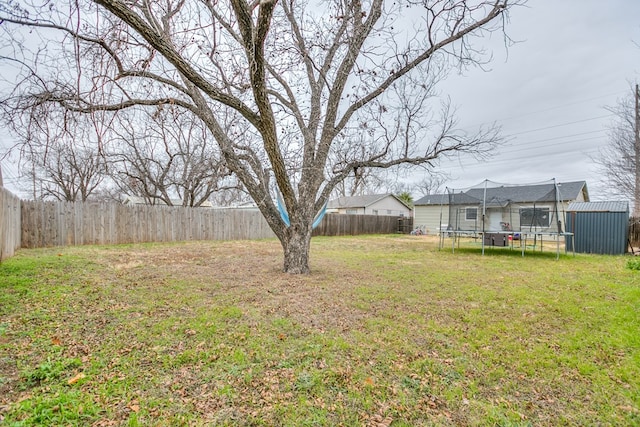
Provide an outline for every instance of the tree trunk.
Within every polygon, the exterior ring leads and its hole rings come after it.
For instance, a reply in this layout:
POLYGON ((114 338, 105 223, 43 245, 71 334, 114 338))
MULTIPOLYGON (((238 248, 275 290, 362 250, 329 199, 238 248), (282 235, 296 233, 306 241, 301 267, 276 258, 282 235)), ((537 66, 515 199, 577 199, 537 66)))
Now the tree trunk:
POLYGON ((287 230, 285 237, 281 241, 284 252, 284 272, 291 274, 307 274, 310 272, 309 263, 309 257, 311 238, 311 227, 296 228, 292 227, 287 230))

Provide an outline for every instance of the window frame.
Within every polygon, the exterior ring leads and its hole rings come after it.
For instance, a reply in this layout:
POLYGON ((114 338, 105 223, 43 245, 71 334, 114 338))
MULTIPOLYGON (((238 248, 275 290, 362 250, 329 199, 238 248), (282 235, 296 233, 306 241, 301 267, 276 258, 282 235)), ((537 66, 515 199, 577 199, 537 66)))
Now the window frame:
POLYGON ((519 212, 520 228, 526 227, 545 228, 550 227, 551 223, 551 208, 547 206, 538 207, 538 206, 535 207, 526 207, 520 208, 519 212), (531 212, 531 215, 522 217, 524 212, 531 212), (542 212, 542 215, 536 215, 536 211, 542 212), (527 221, 523 221, 523 217, 527 219, 527 221), (542 219, 546 222, 541 222, 542 219))
POLYGON ((468 221, 476 221, 478 218, 478 208, 476 207, 466 207, 465 210, 465 220, 468 221), (474 216, 472 217, 469 216, 470 211, 471 212, 475 212, 474 216))

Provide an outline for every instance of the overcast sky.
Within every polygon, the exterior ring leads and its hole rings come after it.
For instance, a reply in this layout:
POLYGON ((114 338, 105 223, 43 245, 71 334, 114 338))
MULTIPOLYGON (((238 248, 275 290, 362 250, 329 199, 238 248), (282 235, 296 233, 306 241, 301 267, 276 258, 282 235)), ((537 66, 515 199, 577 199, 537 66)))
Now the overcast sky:
POLYGON ((632 87, 640 76, 640 0, 529 0, 527 7, 513 9, 507 31, 511 38, 520 42, 506 50, 502 39, 497 35, 483 44, 493 52, 494 57, 487 72, 477 70, 449 77, 441 88, 442 92, 449 95, 456 106, 461 127, 471 129, 480 124, 496 122, 501 125, 507 142, 482 162, 472 159, 441 163, 441 169, 452 176, 447 186, 460 188, 479 183, 487 179, 504 183, 533 183, 555 178, 559 181, 586 180, 592 199, 611 199, 591 158, 607 145, 607 126, 614 119, 604 107, 615 105, 618 99, 632 93, 632 87))
MULTIPOLYGON (((478 125, 496 122, 501 125, 506 142, 482 163, 472 158, 441 162, 439 169, 449 174, 448 187, 461 188, 479 183, 486 179, 504 183, 533 183, 555 178, 559 181, 587 180, 591 199, 610 199, 590 157, 607 145, 607 126, 613 118, 603 107, 616 105, 616 100, 631 93, 631 88, 640 76, 640 0, 529 0, 528 5, 513 10, 506 32, 519 43, 506 50, 501 35, 495 34, 493 38, 477 41, 493 53, 493 61, 485 67, 488 71, 476 70, 468 71, 463 75, 451 75, 440 87, 442 95, 449 96, 457 109, 461 128, 475 129, 478 125)), ((15 191, 16 171, 4 164, 5 184, 15 191)), ((0 144, 9 142, 5 133, 0 133, 0 144)), ((419 171, 411 178, 418 182, 424 175, 419 171)))

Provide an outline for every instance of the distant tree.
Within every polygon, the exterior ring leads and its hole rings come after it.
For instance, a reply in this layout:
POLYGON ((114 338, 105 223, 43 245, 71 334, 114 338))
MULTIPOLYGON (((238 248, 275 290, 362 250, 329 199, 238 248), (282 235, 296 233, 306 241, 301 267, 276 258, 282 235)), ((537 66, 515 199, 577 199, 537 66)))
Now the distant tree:
POLYGON ((635 201, 635 215, 640 214, 640 187, 637 183, 640 178, 640 148, 636 143, 637 122, 636 97, 633 93, 619 100, 616 106, 606 107, 615 117, 609 126, 607 147, 601 150, 593 159, 599 166, 599 171, 607 180, 610 192, 614 195, 627 198, 635 201))
POLYGON ((111 139, 106 149, 111 177, 119 189, 126 194, 142 197, 148 204, 163 204, 196 207, 209 200, 216 191, 222 190, 221 184, 230 173, 215 146, 208 143, 211 137, 208 129, 189 112, 176 107, 159 105, 154 111, 140 110, 121 112, 116 116, 111 139))
POLYGON ((25 174, 27 180, 34 182, 35 191, 34 196, 39 191, 42 198, 54 198, 61 201, 86 201, 94 195, 105 177, 105 159, 90 147, 81 147, 76 144, 65 141, 57 141, 50 144, 46 149, 42 146, 31 146, 28 151, 24 152, 23 163, 26 167, 25 174))
POLYGON ((439 157, 461 152, 476 153, 490 149, 499 139, 495 129, 485 129, 471 136, 458 130, 451 111, 433 99, 433 86, 453 69, 481 64, 487 58, 470 44, 471 37, 503 31, 508 10, 524 0, 438 0, 386 2, 382 0, 356 0, 316 2, 287 0, 200 0, 141 1, 137 0, 64 0, 54 3, 9 3, 0 8, 0 29, 5 47, 3 57, 27 66, 18 69, 20 88, 16 95, 56 103, 76 112, 113 111, 139 106, 174 105, 190 112, 208 127, 228 168, 238 177, 279 239, 284 250, 284 271, 307 274, 312 223, 339 182, 365 168, 387 169, 402 165, 427 165, 439 157), (285 221, 274 201, 274 189, 282 195, 289 220, 285 221), (46 48, 31 52, 25 38, 45 40, 46 48), (229 132, 224 122, 235 122, 235 129, 229 132), (19 31, 19 26, 27 27, 29 35, 19 31))
POLYGON ((397 197, 410 207, 414 207, 413 206, 414 201, 412 195, 408 192, 405 191, 398 194, 397 193, 397 197))
POLYGON ((252 201, 251 196, 247 193, 242 184, 235 175, 231 175, 224 178, 222 182, 220 182, 218 190, 211 196, 210 200, 217 206, 237 206, 243 204, 249 203, 252 201))
POLYGON ((72 114, 52 104, 39 104, 31 105, 19 105, 17 109, 3 106, 1 119, 12 132, 17 141, 11 150, 17 152, 23 181, 22 188, 32 194, 33 199, 54 199, 62 201, 86 201, 96 192, 106 176, 106 163, 99 149, 99 136, 93 126, 91 116, 72 114))
POLYGON ((435 173, 430 173, 415 185, 415 189, 423 196, 441 193, 444 189, 444 185, 447 179, 446 175, 435 173))

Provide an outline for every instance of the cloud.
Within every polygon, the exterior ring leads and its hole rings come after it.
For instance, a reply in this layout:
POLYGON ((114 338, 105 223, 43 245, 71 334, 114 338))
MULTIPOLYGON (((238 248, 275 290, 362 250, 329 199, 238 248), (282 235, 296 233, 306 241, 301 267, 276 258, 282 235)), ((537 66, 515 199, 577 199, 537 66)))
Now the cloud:
POLYGON ((604 108, 628 93, 640 70, 640 49, 633 41, 640 42, 640 2, 617 0, 606 2, 591 0, 566 0, 553 2, 538 0, 513 11, 507 32, 517 43, 506 51, 500 37, 475 41, 494 53, 489 72, 474 69, 461 76, 450 76, 439 89, 457 104, 460 126, 468 129, 495 121, 502 126, 507 143, 496 150, 490 158, 480 162, 472 157, 453 162, 441 161, 441 167, 453 176, 450 185, 462 187, 488 179, 518 183, 535 182, 555 177, 561 180, 587 180, 594 198, 604 198, 606 187, 601 176, 595 174, 595 166, 590 157, 607 144, 606 129, 612 118, 604 108))

